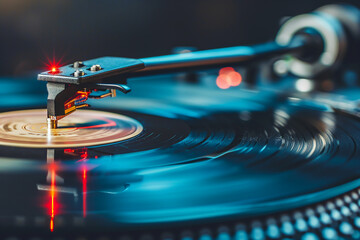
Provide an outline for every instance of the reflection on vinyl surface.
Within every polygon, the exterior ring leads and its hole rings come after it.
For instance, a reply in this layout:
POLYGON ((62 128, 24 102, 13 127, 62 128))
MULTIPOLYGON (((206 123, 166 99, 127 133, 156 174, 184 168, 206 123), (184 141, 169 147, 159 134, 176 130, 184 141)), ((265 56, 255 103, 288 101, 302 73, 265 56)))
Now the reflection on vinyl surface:
POLYGON ((44 119, 46 119, 46 109, 35 109, 31 110, 7 112, 0 114, 0 144, 6 146, 10 146, 34 148, 57 148, 87 146, 106 144, 121 141, 138 135, 142 130, 141 124, 134 120, 121 115, 98 111, 78 111, 62 121, 60 126, 56 129, 49 129, 44 119))
MULTIPOLYGON (((104 227, 118 226, 137 227, 160 227, 164 223, 174 223, 216 221, 224 222, 286 212, 330 199, 356 189, 360 184, 357 180, 360 176, 359 150, 360 136, 360 123, 355 116, 309 101, 280 97, 273 93, 257 93, 242 91, 223 92, 214 89, 218 97, 214 99, 211 91, 195 87, 177 86, 162 84, 156 93, 149 92, 147 83, 139 82, 133 94, 120 99, 99 101, 95 106, 102 111, 123 115, 140 122, 144 129, 136 136, 113 143, 96 146, 56 148, 27 148, 0 146, 0 190, 7 193, 0 196, 0 218, 3 224, 12 227, 19 223, 29 227, 36 226, 44 232, 58 232, 76 226, 91 232, 104 227)), ((35 104, 26 108, 39 107, 35 104)))

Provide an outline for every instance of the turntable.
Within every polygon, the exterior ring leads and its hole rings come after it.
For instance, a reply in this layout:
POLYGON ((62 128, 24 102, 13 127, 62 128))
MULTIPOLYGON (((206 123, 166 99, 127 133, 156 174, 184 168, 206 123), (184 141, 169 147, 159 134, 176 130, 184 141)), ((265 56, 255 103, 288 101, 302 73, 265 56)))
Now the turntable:
POLYGON ((0 124, 0 235, 3 239, 147 239, 222 239, 360 239, 360 150, 359 87, 348 83, 356 75, 359 61, 360 25, 360 11, 351 5, 327 5, 312 12, 289 18, 280 28, 274 41, 263 44, 197 51, 184 50, 176 54, 138 59, 115 57, 103 57, 52 68, 38 75, 38 81, 26 79, 14 83, 9 79, 1 79, 0 124), (46 83, 47 91, 40 90, 46 83), (19 86, 27 92, 19 91, 19 86))

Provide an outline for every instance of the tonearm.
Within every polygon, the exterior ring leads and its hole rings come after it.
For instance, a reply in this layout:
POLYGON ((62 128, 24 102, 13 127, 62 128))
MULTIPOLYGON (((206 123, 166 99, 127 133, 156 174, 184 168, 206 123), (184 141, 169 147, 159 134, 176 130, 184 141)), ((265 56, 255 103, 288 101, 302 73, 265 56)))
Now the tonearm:
POLYGON ((49 128, 57 128, 57 122, 77 109, 89 106, 86 102, 88 98, 116 97, 116 90, 127 94, 131 89, 127 86, 127 79, 138 76, 168 72, 236 65, 242 65, 271 58, 277 56, 287 54, 291 56, 290 72, 296 76, 310 78, 334 71, 342 64, 357 57, 359 52, 360 26, 360 12, 357 8, 347 5, 329 5, 318 9, 314 12, 293 17, 287 20, 281 27, 274 41, 252 46, 241 46, 200 51, 178 54, 136 59, 113 57, 105 57, 84 61, 78 61, 72 64, 53 69, 38 75, 38 80, 47 82, 48 97, 47 104, 48 124, 49 128), (95 96, 94 92, 102 93, 95 96))

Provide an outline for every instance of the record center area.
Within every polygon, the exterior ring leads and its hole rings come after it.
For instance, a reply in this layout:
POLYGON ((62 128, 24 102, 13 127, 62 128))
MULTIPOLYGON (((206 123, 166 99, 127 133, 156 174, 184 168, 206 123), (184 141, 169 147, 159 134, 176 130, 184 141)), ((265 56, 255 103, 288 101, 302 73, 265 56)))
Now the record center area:
POLYGON ((0 114, 0 145, 33 148, 53 148, 76 147, 81 147, 108 144, 125 140, 136 136, 142 132, 143 128, 141 124, 136 120, 126 116, 107 112, 88 110, 80 110, 61 121, 58 129, 48 129, 46 121, 46 110, 42 109, 6 112, 0 114))

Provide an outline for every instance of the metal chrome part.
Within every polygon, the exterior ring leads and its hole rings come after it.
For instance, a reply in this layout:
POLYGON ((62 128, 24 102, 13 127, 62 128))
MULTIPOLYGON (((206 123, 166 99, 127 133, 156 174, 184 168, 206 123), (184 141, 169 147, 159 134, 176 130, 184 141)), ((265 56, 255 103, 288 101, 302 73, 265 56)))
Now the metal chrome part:
POLYGON ((276 42, 282 45, 286 46, 299 32, 310 29, 316 32, 320 35, 323 42, 323 48, 321 52, 315 60, 309 61, 293 54, 289 66, 290 72, 299 77, 313 78, 324 73, 332 73, 337 70, 340 65, 347 61, 355 62, 359 62, 360 28, 360 10, 350 5, 342 4, 330 4, 317 9, 312 13, 299 15, 291 18, 282 25, 276 37, 276 42))
POLYGON ((100 65, 98 64, 96 64, 92 66, 91 65, 90 70, 93 72, 98 71, 102 69, 100 65))
POLYGON ((311 14, 305 14, 289 19, 280 29, 276 38, 277 43, 285 46, 289 44, 298 32, 307 28, 313 29, 320 34, 322 39, 324 42, 324 49, 318 58, 313 62, 305 61, 297 57, 293 57, 290 64, 290 71, 297 76, 310 78, 331 68, 337 67, 341 62, 345 54, 346 48, 346 36, 338 21, 326 15, 310 13, 311 14))
POLYGON ((85 74, 85 72, 84 71, 80 69, 81 70, 78 69, 73 73, 74 77, 78 77, 86 75, 85 74))
POLYGON ((54 119, 50 117, 48 118, 47 119, 48 129, 56 129, 57 127, 57 119, 54 119))
POLYGON ((75 63, 74 61, 73 68, 80 68, 84 66, 83 62, 81 61, 76 61, 75 63))

